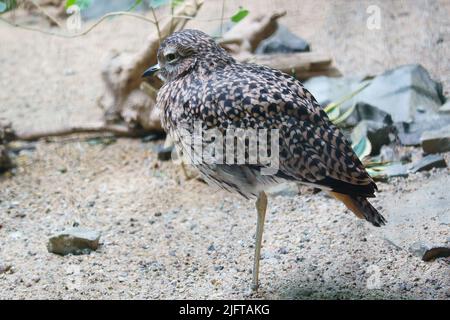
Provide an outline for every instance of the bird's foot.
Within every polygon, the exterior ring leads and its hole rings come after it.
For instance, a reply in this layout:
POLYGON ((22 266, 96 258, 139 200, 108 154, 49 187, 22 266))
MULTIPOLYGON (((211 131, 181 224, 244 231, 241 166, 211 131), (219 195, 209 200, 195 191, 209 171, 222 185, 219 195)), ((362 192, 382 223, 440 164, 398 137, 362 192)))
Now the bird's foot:
POLYGON ((258 287, 255 287, 253 284, 251 287, 247 287, 246 291, 245 289, 243 295, 243 296, 247 298, 249 298, 253 297, 258 294, 258 287))

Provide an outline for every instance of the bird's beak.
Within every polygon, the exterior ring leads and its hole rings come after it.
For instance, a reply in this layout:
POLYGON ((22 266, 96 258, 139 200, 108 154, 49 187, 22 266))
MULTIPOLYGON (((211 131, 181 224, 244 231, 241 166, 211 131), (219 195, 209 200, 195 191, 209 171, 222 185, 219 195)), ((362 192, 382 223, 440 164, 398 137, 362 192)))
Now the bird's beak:
POLYGON ((151 77, 152 76, 157 72, 161 69, 160 68, 159 64, 157 64, 147 69, 142 75, 143 78, 151 77))

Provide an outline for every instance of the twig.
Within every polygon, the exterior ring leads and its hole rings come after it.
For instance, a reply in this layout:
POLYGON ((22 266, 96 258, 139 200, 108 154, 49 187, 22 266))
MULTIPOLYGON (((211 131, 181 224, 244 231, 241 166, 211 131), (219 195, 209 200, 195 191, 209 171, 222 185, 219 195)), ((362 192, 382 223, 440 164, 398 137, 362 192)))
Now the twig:
POLYGON ((143 136, 148 133, 148 131, 136 129, 134 130, 122 125, 111 125, 103 123, 96 123, 80 126, 71 126, 59 129, 46 131, 26 132, 19 132, 15 134, 15 140, 32 141, 38 140, 44 138, 55 137, 59 137, 66 136, 74 134, 91 133, 111 133, 119 137, 136 137, 143 136))
MULTIPOLYGON (((75 34, 65 34, 53 32, 37 28, 31 27, 10 21, 0 16, 0 20, 12 26, 30 31, 37 32, 58 37, 67 38, 75 38, 83 36, 87 34, 91 31, 107 18, 115 16, 127 16, 136 18, 156 25, 155 21, 142 15, 129 12, 121 11, 113 12, 104 15, 87 29, 85 31, 75 34)), ((184 15, 168 15, 161 18, 160 21, 167 18, 177 18, 189 20, 193 20, 201 22, 209 22, 227 20, 232 17, 222 18, 218 18, 200 19, 184 15)))
POLYGON ((169 34, 173 33, 174 25, 173 26, 174 17, 173 19, 174 13, 174 4, 173 0, 171 0, 170 9, 171 14, 171 18, 170 25, 169 34))
POLYGON ((12 26, 28 30, 59 37, 68 38, 74 38, 86 35, 102 22, 106 19, 113 16, 128 16, 143 20, 153 24, 157 24, 153 20, 146 17, 142 15, 123 11, 119 11, 117 12, 113 12, 106 14, 103 16, 86 30, 80 33, 70 35, 66 34, 57 33, 36 28, 30 27, 13 22, 0 16, 0 20, 12 26))
POLYGON ((52 22, 56 25, 62 28, 62 25, 53 17, 49 14, 34 0, 28 0, 28 2, 32 3, 36 8, 52 22))
MULTIPOLYGON (((159 41, 160 44, 162 40, 162 38, 161 33, 158 20, 153 6, 151 6, 151 11, 154 18, 155 24, 157 30, 159 41)), ((171 22, 171 24, 173 20, 172 18, 171 22)))
POLYGON ((158 90, 153 87, 153 86, 146 82, 142 82, 140 85, 140 89, 142 90, 155 101, 157 100, 157 96, 158 90))
POLYGON ((223 28, 224 14, 225 4, 225 0, 222 0, 222 7, 221 14, 220 31, 220 37, 224 36, 223 35, 223 28))
MULTIPOLYGON (((186 19, 191 20, 202 22, 212 22, 216 21, 227 20, 231 19, 231 15, 230 17, 214 18, 204 18, 200 19, 195 17, 192 17, 184 15, 174 15, 173 18, 182 18, 186 19)), ((161 19, 161 20, 167 18, 172 16, 163 16, 161 19)))

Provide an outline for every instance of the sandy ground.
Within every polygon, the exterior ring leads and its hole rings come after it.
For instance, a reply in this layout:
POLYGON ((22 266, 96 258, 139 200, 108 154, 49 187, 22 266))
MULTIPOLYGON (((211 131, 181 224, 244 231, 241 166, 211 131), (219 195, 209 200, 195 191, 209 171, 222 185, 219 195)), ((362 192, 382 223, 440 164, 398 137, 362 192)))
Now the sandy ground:
MULTIPOLYGON (((179 167, 169 162, 159 163, 153 150, 154 143, 143 143, 139 140, 121 139, 110 145, 92 145, 81 139, 37 143, 35 152, 24 152, 16 175, 0 179, 0 264, 13 266, 11 271, 0 274, 0 298, 71 298, 152 298, 252 298, 326 299, 393 298, 450 299, 450 271, 448 258, 426 263, 386 240, 386 233, 397 230, 375 228, 357 219, 334 200, 321 193, 314 196, 310 190, 301 188, 301 197, 279 195, 270 197, 264 240, 261 273, 261 289, 257 295, 249 295, 256 215, 253 204, 236 196, 213 190, 197 180, 186 181, 179 167), (101 247, 90 255, 61 257, 47 252, 46 243, 51 233, 74 224, 101 231, 101 247), (380 289, 370 289, 371 280, 377 280, 380 289)), ((101 118, 102 112, 96 106, 96 100, 103 88, 100 76, 101 59, 112 49, 135 51, 148 35, 149 26, 143 22, 124 18, 108 21, 91 34, 76 40, 58 39, 0 25, 0 115, 10 120, 18 130, 58 127, 66 123, 80 123, 101 118)), ((450 1, 379 1, 386 23, 378 34, 364 29, 367 3, 356 1, 319 2, 306 0, 303 7, 290 12, 284 21, 291 29, 311 42, 313 49, 331 53, 344 74, 374 74, 399 64, 419 62, 428 68, 434 77, 443 82, 447 93, 450 86, 448 53, 449 45, 448 13, 450 1)), ((448 201, 449 169, 440 169, 380 184, 380 193, 375 201, 389 221, 395 218, 396 213, 411 209, 411 193, 422 190, 423 210, 435 210, 436 200, 444 211, 450 207, 448 201)), ((417 239, 443 243, 449 240, 448 224, 430 221, 417 230, 417 239)), ((282 1, 268 2, 251 10, 284 6, 282 1)), ((233 12, 239 1, 227 1, 228 11, 233 12)), ((214 12, 218 11, 216 0, 205 4, 214 12)), ((207 30, 214 27, 197 22, 194 26, 207 30)))

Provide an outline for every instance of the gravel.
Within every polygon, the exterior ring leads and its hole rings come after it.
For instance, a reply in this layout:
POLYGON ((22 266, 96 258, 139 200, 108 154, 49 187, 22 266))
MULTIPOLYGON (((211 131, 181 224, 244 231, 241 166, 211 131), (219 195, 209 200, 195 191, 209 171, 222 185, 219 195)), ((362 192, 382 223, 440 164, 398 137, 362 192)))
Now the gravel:
MULTIPOLYGON (((266 298, 309 299, 410 298, 433 299, 445 298, 449 287, 449 260, 444 258, 426 262, 386 240, 382 230, 357 219, 340 204, 323 193, 313 195, 309 188, 301 187, 299 197, 278 195, 270 197, 262 252, 261 273, 261 288, 258 295, 249 295, 256 215, 252 203, 222 191, 216 191, 196 180, 184 180, 181 168, 169 162, 163 162, 157 172, 144 164, 157 156, 135 140, 121 139, 105 148, 81 142, 60 144, 39 142, 28 167, 20 167, 16 176, 2 181, 0 211, 2 225, 0 243, 0 262, 14 267, 14 272, 0 274, 0 297, 5 299, 16 298, 162 298, 266 298), (83 227, 100 231, 102 235, 100 247, 88 255, 63 257, 46 252, 46 241, 53 231, 72 226, 75 220, 83 227), (380 289, 367 289, 368 278, 377 276, 381 284, 380 289), (66 165, 67 171, 63 176, 56 168, 66 165), (127 166, 120 166, 122 159, 130 160, 127 166), (95 207, 88 206, 91 199, 95 199, 95 207), (21 212, 27 213, 24 218, 16 217, 21 212)), ((380 183, 380 193, 374 202, 377 207, 381 205, 388 222, 397 208, 394 199, 399 200, 412 191, 449 173, 447 169, 435 169, 428 174, 418 173, 403 179, 394 179, 390 184, 380 183)), ((437 221, 418 233, 434 243, 445 242, 448 226, 437 221)))
MULTIPOLYGON (((340 204, 323 193, 314 195, 309 188, 300 188, 300 196, 295 196, 296 191, 270 196, 262 253, 264 258, 261 262, 261 288, 257 295, 250 293, 256 214, 253 203, 219 190, 215 190, 194 179, 186 180, 180 167, 168 161, 154 166, 158 156, 152 151, 158 143, 121 138, 110 144, 90 144, 82 139, 61 139, 54 143, 38 142, 35 151, 23 154, 14 175, 0 177, 0 266, 10 266, 0 273, 0 299, 209 299, 214 298, 321 299, 387 299, 391 298, 448 299, 450 290, 449 261, 447 257, 426 263, 408 251, 387 241, 382 230, 357 219, 340 204), (72 227, 74 223, 102 233, 99 249, 87 255, 56 256, 46 250, 47 241, 54 231, 72 227)), ((110 49, 138 50, 148 35, 148 26, 145 22, 129 19, 115 19, 105 22, 87 36, 72 40, 52 38, 44 35, 7 27, 0 28, 2 72, 0 78, 0 113, 21 130, 51 128, 70 123, 75 125, 100 119, 103 111, 95 107, 96 98, 103 89, 100 73, 101 60, 110 49)), ((339 68, 346 74, 356 71, 361 74, 378 73, 400 64, 420 62, 438 79, 444 81, 444 91, 448 93, 448 59, 441 59, 449 45, 447 40, 436 50, 425 49, 424 43, 435 43, 448 2, 439 1, 445 8, 432 5, 424 10, 424 1, 417 1, 418 6, 402 5, 397 1, 381 2, 388 31, 381 36, 357 26, 365 21, 367 2, 352 2, 354 7, 348 7, 345 1, 329 2, 306 1, 301 10, 291 10, 282 23, 311 43, 312 50, 323 50, 335 56, 339 68), (421 33, 424 21, 430 21, 427 32, 421 33), (424 20, 427 13, 433 20, 424 20)), ((397 202, 410 192, 449 174, 449 169, 441 168, 393 179, 389 184, 379 183, 380 193, 374 201, 389 221, 400 207, 397 202)), ((437 220, 423 226, 419 232, 434 244, 448 238, 448 225, 437 220)), ((212 0, 204 4, 209 16, 220 16, 212 0)), ((271 10, 274 5, 268 0, 266 5, 248 5, 250 10, 271 10)), ((204 22, 190 24, 208 31, 204 22)))

